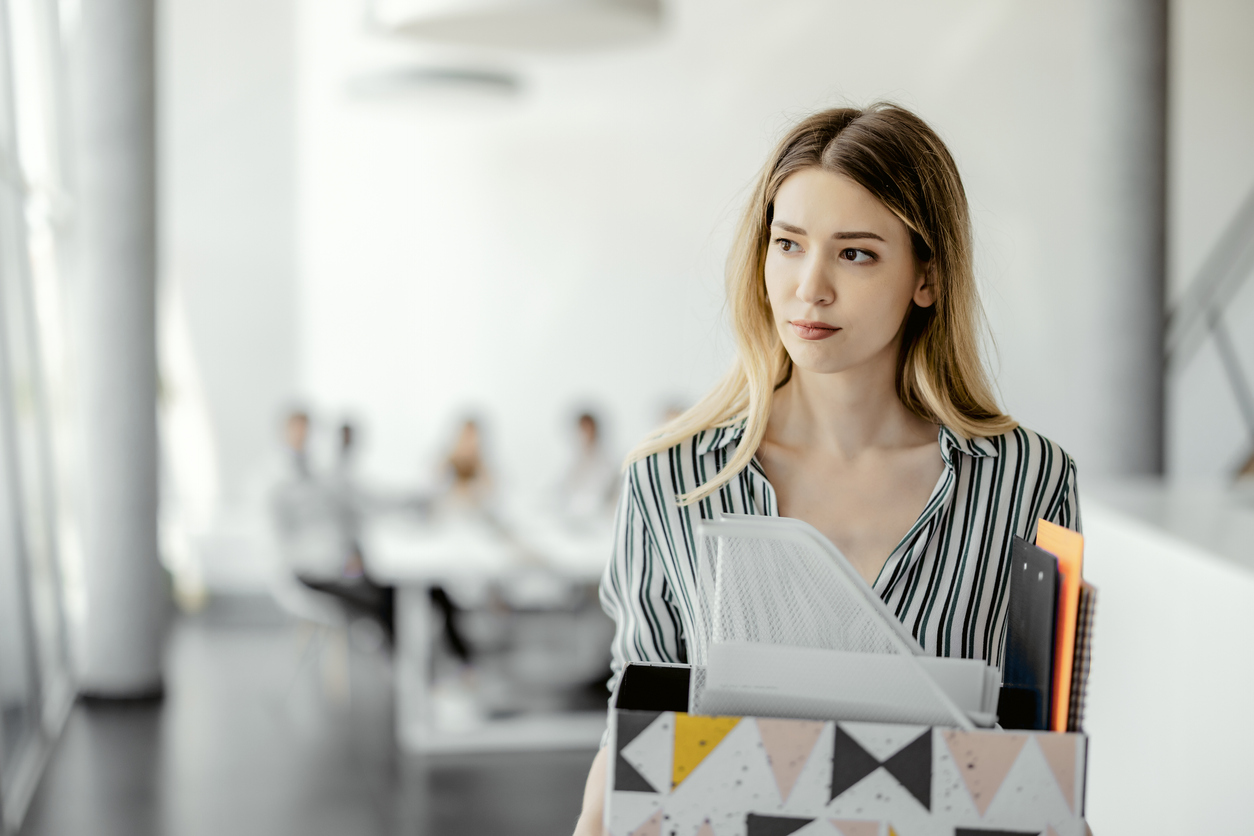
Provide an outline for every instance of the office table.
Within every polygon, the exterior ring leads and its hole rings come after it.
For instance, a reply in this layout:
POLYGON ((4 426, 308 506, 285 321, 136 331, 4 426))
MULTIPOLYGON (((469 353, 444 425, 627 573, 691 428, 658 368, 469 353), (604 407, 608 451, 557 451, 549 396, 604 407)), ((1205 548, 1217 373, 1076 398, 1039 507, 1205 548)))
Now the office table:
POLYGON ((605 727, 606 711, 535 714, 486 721, 472 728, 454 731, 437 727, 433 710, 431 673, 434 647, 439 637, 430 599, 431 586, 476 583, 507 588, 511 579, 547 574, 567 582, 595 582, 600 576, 612 547, 612 520, 578 530, 560 524, 558 520, 535 516, 517 520, 504 531, 475 520, 424 521, 386 518, 372 521, 363 534, 364 550, 371 576, 396 588, 395 683, 396 735, 401 748, 422 753, 536 749, 595 748, 605 727))

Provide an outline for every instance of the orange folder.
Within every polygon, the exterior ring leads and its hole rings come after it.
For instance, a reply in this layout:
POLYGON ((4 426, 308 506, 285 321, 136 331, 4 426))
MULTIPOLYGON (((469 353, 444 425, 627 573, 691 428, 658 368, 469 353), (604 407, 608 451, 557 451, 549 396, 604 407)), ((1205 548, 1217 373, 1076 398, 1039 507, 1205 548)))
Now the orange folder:
POLYGON ((1055 643, 1055 657, 1051 730, 1064 733, 1067 729, 1079 596, 1082 579, 1083 537, 1078 533, 1042 519, 1038 521, 1036 546, 1051 553, 1057 558, 1061 583, 1055 643))

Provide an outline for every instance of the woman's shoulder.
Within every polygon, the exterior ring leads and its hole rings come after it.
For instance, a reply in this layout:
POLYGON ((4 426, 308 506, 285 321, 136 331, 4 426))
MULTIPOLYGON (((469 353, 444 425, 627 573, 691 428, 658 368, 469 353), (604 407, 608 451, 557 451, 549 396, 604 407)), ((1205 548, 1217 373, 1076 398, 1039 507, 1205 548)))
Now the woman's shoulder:
POLYGON ((645 486, 672 496, 693 490, 714 476, 726 462, 745 431, 745 421, 704 429, 672 445, 629 462, 626 468, 628 481, 635 487, 645 486))
POLYGON ((994 466, 1000 469, 1012 467, 1037 471, 1041 476, 1062 475, 1075 469, 1075 462, 1060 444, 1031 429, 1021 425, 998 435, 963 438, 946 426, 941 429, 942 454, 949 458, 951 450, 963 453, 984 466, 994 466))
POLYGON ((1018 520, 1021 528, 1005 530, 1026 538, 1033 536, 1035 520, 1044 519, 1079 530, 1079 511, 1075 462, 1060 445, 1035 431, 1019 426, 1002 434, 962 439, 947 430, 942 429, 942 454, 959 475, 969 495, 982 497, 996 507, 999 518, 1008 523, 1018 520), (947 448, 945 438, 947 431, 953 439, 947 448), (952 450, 961 450, 964 456, 960 456, 952 450), (956 458, 968 459, 957 463, 956 458))

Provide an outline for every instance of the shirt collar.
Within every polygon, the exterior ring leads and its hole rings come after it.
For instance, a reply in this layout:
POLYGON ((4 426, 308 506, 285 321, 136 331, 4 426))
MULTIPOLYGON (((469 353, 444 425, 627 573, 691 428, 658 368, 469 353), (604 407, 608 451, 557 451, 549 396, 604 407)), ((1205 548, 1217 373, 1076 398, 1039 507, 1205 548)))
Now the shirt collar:
MULTIPOLYGON (((997 457, 1000 451, 993 439, 984 437, 962 438, 947 426, 941 425, 938 436, 943 459, 952 467, 954 450, 974 458, 997 457)), ((731 424, 710 428, 699 433, 696 442, 696 454, 703 455, 737 442, 744 436, 748 419, 740 419, 731 424)))
POLYGON ((974 458, 995 457, 999 456, 999 448, 993 439, 984 437, 962 438, 947 426, 941 425, 938 438, 943 458, 947 465, 953 467, 953 452, 958 451, 974 458))
POLYGON ((698 434, 695 444, 695 450, 698 455, 703 455, 722 448, 738 441, 743 437, 748 420, 743 418, 727 425, 713 427, 698 434))

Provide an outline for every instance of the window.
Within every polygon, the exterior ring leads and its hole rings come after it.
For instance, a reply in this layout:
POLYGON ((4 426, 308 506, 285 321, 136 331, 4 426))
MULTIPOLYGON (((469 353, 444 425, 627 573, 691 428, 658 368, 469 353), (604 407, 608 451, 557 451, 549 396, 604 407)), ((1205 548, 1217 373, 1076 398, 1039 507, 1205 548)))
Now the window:
POLYGON ((58 6, 51 0, 0 0, 0 806, 8 826, 15 828, 36 784, 38 767, 60 727, 72 696, 65 631, 65 578, 75 575, 67 561, 75 541, 68 479, 57 478, 73 467, 72 397, 67 359, 62 257, 71 207, 64 176, 64 87, 58 6))

